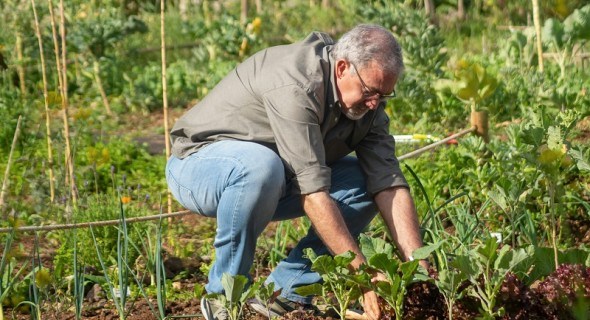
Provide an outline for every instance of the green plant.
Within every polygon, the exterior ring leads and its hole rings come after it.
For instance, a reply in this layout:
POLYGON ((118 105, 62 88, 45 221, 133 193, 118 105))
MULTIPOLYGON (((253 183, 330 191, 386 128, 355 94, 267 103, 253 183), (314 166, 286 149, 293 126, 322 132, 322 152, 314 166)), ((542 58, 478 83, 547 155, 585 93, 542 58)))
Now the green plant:
POLYGON ((119 201, 119 226, 117 230, 116 253, 116 273, 118 285, 116 288, 108 273, 108 269, 99 248, 99 244, 98 243, 92 227, 90 229, 97 255, 97 257, 103 270, 103 274, 118 313, 120 319, 125 319, 127 315, 125 309, 128 295, 130 271, 129 266, 129 239, 127 231, 127 224, 125 220, 125 213, 123 203, 119 201))
POLYGON ((543 27, 542 38, 543 42, 557 50, 557 61, 561 70, 561 78, 565 80, 566 74, 566 66, 583 46, 586 41, 590 40, 590 4, 578 9, 577 9, 562 22, 552 18, 546 20, 543 27))
POLYGON ((84 297, 85 273, 84 271, 85 267, 84 265, 80 266, 78 258, 78 246, 76 234, 78 229, 74 229, 73 242, 73 266, 72 264, 73 272, 73 296, 75 311, 75 319, 82 319, 82 314, 84 297))
MULTIPOLYGON (((533 147, 528 153, 524 154, 525 158, 540 169, 540 174, 539 179, 546 186, 547 198, 547 204, 543 208, 544 212, 549 214, 550 222, 551 240, 555 254, 555 269, 559 265, 558 256, 558 245, 559 239, 557 227, 562 218, 562 214, 563 207, 556 203, 557 199, 564 193, 563 178, 566 173, 573 168, 573 159, 568 153, 570 143, 566 139, 571 129, 579 119, 579 115, 576 111, 561 112, 556 120, 548 116, 542 108, 539 113, 533 114, 532 121, 521 125, 522 138, 524 142, 533 147)), ((587 166, 587 162, 582 159, 581 167, 587 166)))
POLYGON ((274 282, 265 283, 263 278, 258 280, 259 284, 256 285, 258 289, 255 293, 255 297, 265 306, 266 310, 270 313, 270 307, 274 302, 280 294, 282 290, 274 291, 274 282))
POLYGON ((384 253, 377 253, 368 260, 368 265, 385 275, 387 281, 378 281, 375 283, 371 283, 371 286, 379 296, 389 303, 394 310, 396 319, 403 319, 403 305, 406 288, 412 281, 419 265, 419 260, 415 260, 406 262, 401 262, 397 259, 390 256, 384 253))
POLYGON ((449 320, 453 320, 453 309, 456 301, 461 299, 465 293, 460 291, 461 285, 463 285, 464 281, 467 280, 467 274, 462 272, 457 272, 456 269, 449 268, 447 269, 443 269, 438 271, 438 277, 435 281, 436 286, 442 294, 444 298, 446 304, 447 310, 447 315, 449 320))
POLYGON ((460 255, 454 258, 452 265, 467 277, 471 285, 468 289, 468 294, 476 298, 480 301, 482 319, 493 319, 498 316, 503 316, 504 312, 503 307, 497 308, 496 303, 503 282, 507 274, 517 267, 522 268, 521 263, 531 263, 532 247, 515 249, 507 245, 500 246, 496 238, 492 237, 477 245, 465 255, 460 255))
POLYGON ((496 77, 488 72, 485 67, 475 62, 471 62, 464 59, 460 59, 451 66, 451 70, 453 74, 453 79, 440 79, 434 84, 434 88, 440 92, 448 90, 456 97, 464 103, 470 106, 471 111, 477 111, 480 102, 494 93, 498 85, 498 81, 496 77))
POLYGON ((242 275, 238 275, 232 276, 225 272, 222 277, 222 285, 224 289, 224 294, 210 294, 207 296, 214 298, 219 299, 227 308, 230 319, 235 320, 240 319, 244 305, 248 299, 252 298, 257 290, 261 282, 256 282, 251 286, 247 288, 248 278, 242 275))
POLYGON ((368 274, 364 273, 357 274, 350 269, 350 263, 354 260, 355 256, 351 251, 334 256, 326 255, 317 256, 312 249, 308 248, 304 250, 306 256, 311 262, 311 269, 322 276, 323 284, 317 283, 300 287, 296 289, 297 293, 304 296, 313 295, 317 295, 327 303, 331 307, 332 303, 328 293, 332 293, 338 304, 336 311, 341 318, 345 318, 347 309, 350 303, 361 296, 361 284, 369 282, 368 274))
POLYGON ((15 232, 14 229, 7 235, 5 244, 0 261, 0 320, 4 320, 4 313, 3 308, 4 304, 16 306, 25 299, 17 291, 16 287, 21 279, 20 278, 27 266, 26 262, 19 267, 17 267, 17 263, 15 257, 11 255, 12 249, 12 245, 15 238, 15 232), (11 297, 10 301, 7 300, 11 297))

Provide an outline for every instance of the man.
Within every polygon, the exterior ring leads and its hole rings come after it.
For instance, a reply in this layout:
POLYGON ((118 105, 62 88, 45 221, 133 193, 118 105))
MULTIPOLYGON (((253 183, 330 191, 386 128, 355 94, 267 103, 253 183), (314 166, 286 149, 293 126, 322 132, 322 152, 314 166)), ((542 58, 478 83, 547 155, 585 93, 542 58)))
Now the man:
MULTIPOLYGON (((339 254, 350 250, 356 254, 352 267, 357 268, 366 261, 355 240, 379 211, 403 257, 410 260, 413 251, 422 245, 413 201, 395 155, 395 143, 388 131, 389 120, 384 110, 385 102, 395 96, 394 87, 404 68, 400 46, 388 30, 376 25, 359 25, 348 32, 336 43, 326 34, 315 32, 299 43, 269 48, 257 53, 236 67, 201 101, 177 121, 171 132, 173 156, 168 161, 166 173, 171 192, 183 206, 202 215, 217 218, 217 229, 214 243, 216 256, 206 288, 209 293, 223 293, 221 282, 222 273, 247 275, 253 262, 257 238, 270 221, 290 219, 307 214, 313 226, 308 233, 270 275, 269 280, 281 294, 270 315, 280 315, 296 307, 296 303, 310 306, 312 297, 304 297, 294 293, 297 287, 321 281, 321 277, 310 269, 310 262, 303 257, 303 249, 311 248, 318 254, 339 254), (357 157, 347 156, 354 151, 357 157)), ((206 319, 223 319, 227 313, 215 300, 203 298, 202 307, 206 319)), ((363 294, 363 307, 370 318, 376 319, 381 317, 376 295, 372 290, 363 294)), ((264 313, 264 309, 253 303, 254 309, 264 313)))

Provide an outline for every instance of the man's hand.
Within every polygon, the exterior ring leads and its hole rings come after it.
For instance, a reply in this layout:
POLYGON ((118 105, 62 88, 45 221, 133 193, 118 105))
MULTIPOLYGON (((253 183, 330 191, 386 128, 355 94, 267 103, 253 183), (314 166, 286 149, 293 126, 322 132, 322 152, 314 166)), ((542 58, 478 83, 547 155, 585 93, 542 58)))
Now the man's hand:
POLYGON ((354 260, 352 261, 351 266, 356 269, 362 264, 367 262, 355 240, 350 233, 341 214, 340 210, 327 191, 320 191, 315 193, 304 195, 302 197, 303 207, 312 224, 317 234, 332 254, 337 255, 348 251, 352 251, 356 255, 354 260))
MULTIPOLYGON (((363 299, 362 303, 366 318, 372 320, 377 320, 381 318, 381 312, 376 293, 372 290, 363 291, 363 299)), ((384 274, 380 272, 375 272, 371 280, 372 284, 381 281, 388 281, 384 274)))
POLYGON ((375 292, 371 290, 363 292, 363 299, 362 303, 366 318, 372 320, 379 320, 381 317, 381 312, 380 307, 378 302, 378 298, 375 292))

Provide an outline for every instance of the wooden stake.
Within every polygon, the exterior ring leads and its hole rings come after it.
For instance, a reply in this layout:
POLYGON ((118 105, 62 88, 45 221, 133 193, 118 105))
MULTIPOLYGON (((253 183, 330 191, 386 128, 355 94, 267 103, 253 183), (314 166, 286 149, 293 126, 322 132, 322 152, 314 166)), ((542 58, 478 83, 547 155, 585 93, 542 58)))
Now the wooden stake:
POLYGON ((69 172, 71 197, 73 205, 76 205, 77 201, 76 181, 75 180, 72 150, 69 138, 70 135, 67 111, 69 107, 68 87, 67 78, 67 53, 66 38, 65 15, 64 5, 63 0, 60 0, 59 4, 60 14, 60 25, 61 45, 62 49, 61 53, 62 59, 63 95, 62 99, 65 103, 64 112, 64 130, 66 130, 66 142, 67 146, 66 155, 66 164, 69 172))
MULTIPOLYGON (((12 159, 16 143, 20 134, 20 130, 21 120, 22 116, 19 116, 16 127, 11 147, 7 164, 5 171, 2 187, 0 191, 0 210, 5 206, 5 196, 7 192, 8 184, 8 178, 12 162, 12 159)), ((4 217, 5 221, 7 218, 5 215, 4 217)))
POLYGON ((490 142, 489 141, 489 133, 488 115, 486 111, 477 111, 473 110, 471 113, 470 118, 471 125, 476 128, 475 134, 483 138, 486 143, 490 142))
POLYGON ((535 28, 536 34, 536 42, 538 54, 538 63, 540 72, 544 72, 543 50, 542 45, 541 23, 540 20, 539 5, 538 0, 532 0, 533 6, 533 20, 535 28))
POLYGON ((74 178, 74 167, 72 162, 69 127, 68 116, 68 107, 67 82, 67 76, 66 74, 67 66, 62 65, 66 63, 65 41, 65 18, 63 10, 63 1, 60 0, 60 12, 62 16, 61 19, 60 28, 62 40, 62 54, 60 62, 59 42, 57 36, 55 16, 53 10, 53 5, 52 0, 48 0, 50 14, 51 18, 52 32, 54 45, 54 49, 56 60, 56 64, 60 89, 62 108, 62 115, 64 127, 65 151, 65 166, 68 173, 65 178, 66 185, 70 185, 70 192, 73 203, 76 204, 77 200, 77 196, 74 178))
MULTIPOLYGON (((170 140, 170 135, 168 123, 169 123, 168 116, 168 106, 167 91, 166 58, 165 26, 165 0, 161 0, 161 40, 162 74, 162 87, 164 123, 165 136, 166 158, 167 160, 170 156, 171 151, 170 140)), ((167 189, 167 205, 168 213, 172 213, 172 197, 169 189, 167 189)))
POLYGON ((36 10, 36 5, 34 0, 31 0, 31 3, 33 11, 35 24, 35 30, 38 41, 42 72, 43 90, 44 102, 45 110, 46 130, 46 134, 48 157, 49 174, 50 192, 50 199, 53 203, 55 199, 55 188, 54 181, 55 179, 53 169, 53 156, 51 135, 50 116, 49 106, 48 99, 48 94, 46 73, 46 69, 42 39, 39 24, 39 22, 36 10))
POLYGON ((424 3, 425 13, 428 17, 431 23, 432 23, 436 20, 435 15, 435 8, 434 1, 432 0, 424 0, 424 3))
POLYGON ((20 90, 23 97, 26 95, 25 74, 24 61, 23 55, 22 36, 20 32, 16 32, 16 52, 18 61, 17 66, 17 71, 19 79, 20 90))
POLYGON ((248 0, 241 0, 241 7, 240 22, 244 25, 245 25, 247 21, 248 5, 248 0))

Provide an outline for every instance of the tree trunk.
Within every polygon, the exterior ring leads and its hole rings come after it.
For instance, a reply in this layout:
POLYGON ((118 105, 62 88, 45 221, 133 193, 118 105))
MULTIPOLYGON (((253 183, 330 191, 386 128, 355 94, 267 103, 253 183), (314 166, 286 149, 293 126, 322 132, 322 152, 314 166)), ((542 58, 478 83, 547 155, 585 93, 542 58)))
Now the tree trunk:
POLYGON ((242 24, 245 24, 247 22, 248 12, 248 0, 241 0, 241 11, 240 20, 242 24))
POLYGON ((458 0, 457 9, 457 15, 458 19, 463 20, 465 20, 466 16, 464 1, 465 0, 458 0))
POLYGON ((434 23, 436 19, 435 13, 435 9, 434 0, 424 0, 424 2, 425 12, 429 19, 431 23, 434 23))

